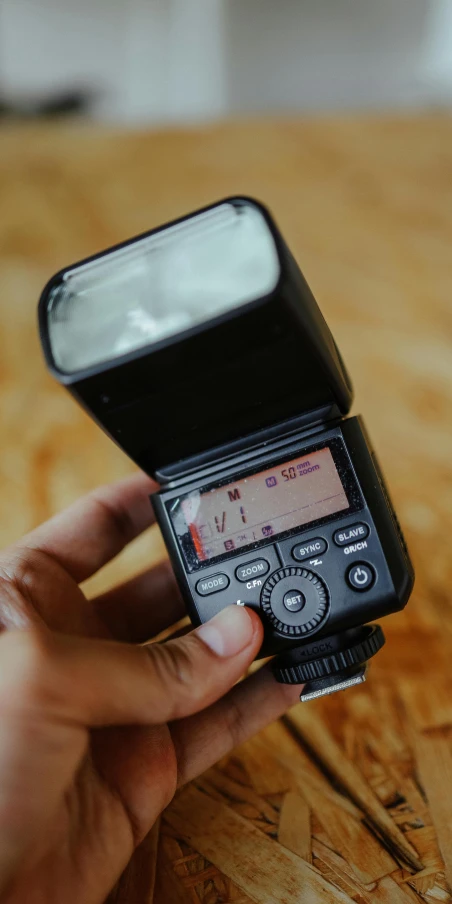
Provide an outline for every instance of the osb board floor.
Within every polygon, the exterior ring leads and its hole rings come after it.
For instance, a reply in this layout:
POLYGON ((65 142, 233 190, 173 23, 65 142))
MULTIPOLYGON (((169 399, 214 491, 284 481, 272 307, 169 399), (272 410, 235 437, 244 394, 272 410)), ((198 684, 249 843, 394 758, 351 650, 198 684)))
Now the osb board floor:
MULTIPOLYGON (((452 528, 452 255, 452 118, 439 114, 422 116, 235 123, 193 130, 127 135, 88 126, 9 126, 0 132, 0 312, 2 351, 0 363, 1 443, 0 539, 6 543, 98 483, 128 472, 129 463, 45 373, 36 337, 35 306, 42 284, 58 267, 204 203, 235 192, 255 195, 270 204, 334 331, 357 387, 356 411, 362 411, 383 463, 416 565, 417 587, 407 610, 386 620, 387 647, 376 659, 365 687, 293 710, 288 719, 272 726, 179 794, 145 844, 118 889, 116 902, 170 904, 369 902, 385 904, 450 901, 452 876, 452 571, 450 551, 452 528)), ((164 554, 155 530, 93 582, 98 588, 164 554)))

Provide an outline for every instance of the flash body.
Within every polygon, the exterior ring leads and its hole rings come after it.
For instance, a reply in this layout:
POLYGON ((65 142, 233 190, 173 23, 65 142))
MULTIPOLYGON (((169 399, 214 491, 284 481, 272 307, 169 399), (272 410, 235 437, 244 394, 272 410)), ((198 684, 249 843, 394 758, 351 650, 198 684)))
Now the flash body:
POLYGON ((38 307, 41 340, 49 369, 136 464, 159 482, 161 489, 151 499, 181 591, 194 624, 205 622, 228 604, 247 605, 258 611, 265 629, 261 656, 272 656, 277 680, 303 685, 302 700, 363 682, 367 661, 384 645, 383 631, 372 621, 403 608, 411 593, 415 572, 372 445, 360 417, 348 417, 353 396, 350 379, 333 337, 304 278, 268 210, 252 198, 234 197, 217 203, 65 269, 49 280, 38 307))

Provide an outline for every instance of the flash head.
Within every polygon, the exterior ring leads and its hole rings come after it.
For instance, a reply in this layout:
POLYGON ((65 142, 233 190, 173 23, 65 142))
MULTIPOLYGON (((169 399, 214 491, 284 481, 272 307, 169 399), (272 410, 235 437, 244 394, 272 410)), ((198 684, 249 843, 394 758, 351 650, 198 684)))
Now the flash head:
POLYGON ((350 382, 330 332, 305 281, 268 211, 253 199, 229 198, 65 269, 52 279, 42 295, 39 311, 41 339, 51 371, 142 469, 159 478, 191 469, 193 461, 216 458, 219 448, 239 449, 244 438, 285 422, 297 429, 305 422, 320 422, 348 413, 352 397, 350 382))
POLYGON ((280 271, 278 257, 271 233, 262 215, 253 205, 224 203, 139 240, 64 273, 61 283, 50 293, 47 309, 49 340, 54 362, 60 370, 71 374, 103 363, 114 362, 128 353, 152 346, 272 292, 277 285, 280 271))

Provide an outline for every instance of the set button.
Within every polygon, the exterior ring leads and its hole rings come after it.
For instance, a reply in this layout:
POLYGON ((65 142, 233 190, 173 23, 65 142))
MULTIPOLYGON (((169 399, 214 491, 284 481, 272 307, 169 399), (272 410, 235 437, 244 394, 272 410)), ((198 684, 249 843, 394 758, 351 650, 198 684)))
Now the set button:
POLYGON ((267 574, 270 568, 270 564, 264 559, 256 559, 238 566, 235 573, 237 579, 242 582, 246 582, 254 578, 262 576, 267 574))
POLYGON ((230 582, 229 578, 226 574, 218 573, 219 574, 212 575, 206 578, 199 580, 196 585, 196 590, 199 595, 206 596, 227 589, 230 582))
POLYGON ((304 594, 297 590, 288 590, 284 595, 283 600, 283 604, 286 609, 290 612, 298 612, 302 610, 306 602, 306 598, 304 594))
POLYGON ((339 529, 334 533, 333 538, 335 544, 340 547, 344 547, 355 542, 364 540, 368 537, 370 530, 368 524, 361 522, 357 522, 344 528, 339 529))
POLYGON ((312 634, 326 619, 329 611, 329 595, 327 587, 319 576, 299 565, 284 566, 273 573, 267 579, 262 590, 260 601, 263 612, 277 632, 291 638, 312 634))
POLYGON ((327 541, 320 537, 314 537, 294 546, 292 550, 292 557, 298 561, 315 558, 324 554, 328 547, 327 541))

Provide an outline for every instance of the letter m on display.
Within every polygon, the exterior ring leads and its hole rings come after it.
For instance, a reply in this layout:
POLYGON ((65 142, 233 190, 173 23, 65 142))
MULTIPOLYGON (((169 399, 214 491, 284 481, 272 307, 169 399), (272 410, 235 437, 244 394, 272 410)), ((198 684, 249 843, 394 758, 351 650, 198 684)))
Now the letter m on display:
POLYGON ((237 487, 233 490, 228 490, 228 495, 229 499, 231 502, 239 500, 241 497, 240 491, 237 487))

